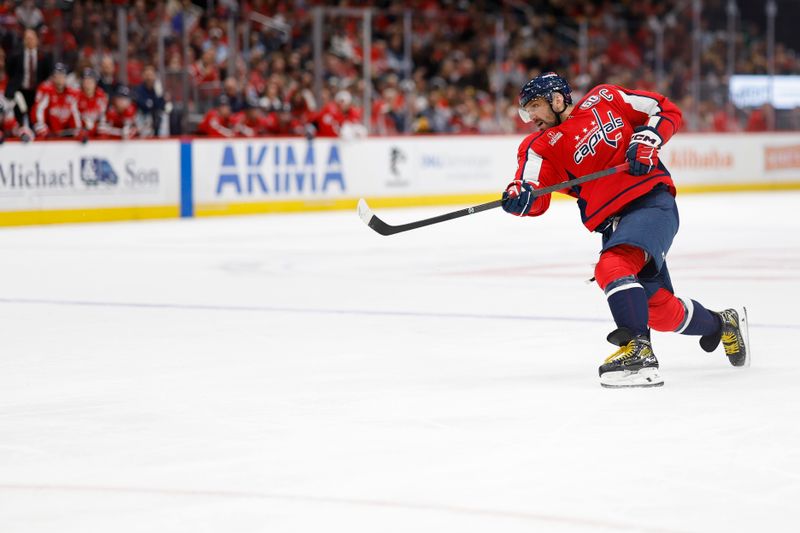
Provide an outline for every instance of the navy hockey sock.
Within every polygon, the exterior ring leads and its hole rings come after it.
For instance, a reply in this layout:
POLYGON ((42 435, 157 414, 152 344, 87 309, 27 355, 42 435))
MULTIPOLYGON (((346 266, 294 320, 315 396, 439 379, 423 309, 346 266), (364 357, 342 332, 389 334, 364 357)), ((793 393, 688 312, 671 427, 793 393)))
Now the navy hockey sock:
POLYGON ((635 276, 626 276, 613 281, 606 286, 605 292, 612 315, 618 327, 628 328, 634 336, 648 335, 648 300, 644 289, 635 276))
POLYGON ((702 336, 711 335, 719 331, 721 324, 720 319, 718 315, 707 310, 699 303, 693 300, 680 300, 684 307, 685 313, 684 320, 675 331, 681 334, 687 335, 702 336))

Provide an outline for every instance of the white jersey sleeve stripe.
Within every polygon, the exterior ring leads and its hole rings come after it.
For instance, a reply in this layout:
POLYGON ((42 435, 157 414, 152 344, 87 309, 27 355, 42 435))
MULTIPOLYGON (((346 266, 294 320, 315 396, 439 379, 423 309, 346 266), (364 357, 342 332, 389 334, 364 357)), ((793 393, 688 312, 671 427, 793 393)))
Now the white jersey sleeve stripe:
POLYGON ((628 94, 622 91, 618 91, 623 100, 637 111, 644 113, 651 116, 661 112, 662 110, 658 104, 658 101, 649 97, 638 95, 628 94))
POLYGON ((36 103, 37 107, 36 112, 36 125, 45 125, 45 110, 49 105, 49 95, 44 94, 41 100, 36 103))
POLYGON ((529 148, 526 155, 526 161, 524 165, 521 177, 522 181, 530 182, 535 185, 539 185, 539 175, 543 163, 543 159, 531 149, 529 148))

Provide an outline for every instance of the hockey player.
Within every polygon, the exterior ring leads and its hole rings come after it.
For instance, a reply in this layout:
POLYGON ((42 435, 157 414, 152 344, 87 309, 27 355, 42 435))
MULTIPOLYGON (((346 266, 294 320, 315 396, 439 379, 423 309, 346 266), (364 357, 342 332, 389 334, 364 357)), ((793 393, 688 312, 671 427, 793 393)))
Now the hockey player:
POLYGON ((37 137, 75 137, 80 133, 81 123, 77 106, 78 94, 76 90, 66 85, 67 70, 64 64, 57 63, 50 80, 41 84, 37 91, 33 113, 35 119, 34 130, 37 137))
POLYGON ((266 135, 268 125, 258 101, 250 99, 244 103, 243 110, 233 115, 231 119, 232 128, 237 136, 252 137, 266 135))
POLYGON ((503 194, 503 210, 518 216, 539 216, 549 208, 550 194, 534 198, 531 191, 628 162, 628 170, 560 191, 577 199, 583 224, 590 230, 602 234, 602 246, 594 277, 604 292, 617 328, 608 335, 608 341, 620 347, 599 368, 601 385, 608 387, 650 387, 664 384, 650 340, 650 329, 700 336, 700 345, 707 352, 715 351, 721 341, 731 365, 750 366, 746 310, 742 308, 713 312, 692 299, 675 297, 665 259, 679 226, 674 184, 669 172, 659 158, 659 149, 680 129, 682 117, 680 110, 664 96, 652 92, 635 91, 612 85, 601 85, 590 90, 582 100, 573 105, 569 83, 555 73, 545 73, 529 81, 519 93, 520 114, 524 121, 535 124, 538 130, 525 138, 518 149, 518 170, 503 194))
POLYGON ((316 136, 321 137, 357 136, 363 137, 366 132, 359 132, 351 135, 346 132, 360 128, 360 123, 362 115, 361 109, 353 104, 353 97, 347 90, 341 90, 336 95, 333 101, 329 102, 322 107, 311 119, 316 129, 316 136))
POLYGON ((4 94, 0 94, 0 145, 7 139, 12 138, 19 138, 25 142, 29 141, 32 137, 32 131, 19 125, 14 112, 14 103, 6 99, 4 94))
POLYGON ((79 95, 77 104, 84 133, 89 138, 96 138, 98 135, 98 127, 104 121, 108 105, 108 98, 104 91, 97 85, 98 75, 91 69, 85 69, 82 74, 81 85, 81 91, 79 95))
POLYGON ((135 121, 136 113, 136 108, 132 101, 129 88, 123 85, 119 85, 113 97, 113 100, 106 113, 104 122, 98 126, 98 131, 102 137, 116 139, 129 139, 135 137, 137 133, 135 121))
POLYGON ((291 103, 286 102, 281 104, 277 109, 273 109, 265 118, 266 127, 268 134, 278 136, 297 136, 306 134, 306 130, 304 125, 292 115, 291 103))
POLYGON ((198 126, 198 133, 217 138, 226 138, 235 137, 236 133, 232 128, 232 112, 231 101, 227 95, 223 94, 218 99, 216 108, 212 108, 207 112, 198 126))

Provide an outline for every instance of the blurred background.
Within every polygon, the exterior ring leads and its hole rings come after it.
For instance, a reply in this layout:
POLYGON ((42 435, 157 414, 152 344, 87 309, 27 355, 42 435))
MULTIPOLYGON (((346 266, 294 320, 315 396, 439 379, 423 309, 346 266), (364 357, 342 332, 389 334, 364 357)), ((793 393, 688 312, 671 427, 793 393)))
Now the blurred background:
POLYGON ((800 119, 800 0, 262 1, 0 0, 0 160, 0 533, 405 532, 599 533, 613 531, 704 533, 796 532, 797 512, 785 502, 800 501, 800 424, 800 362, 793 349, 800 326, 793 294, 800 294, 800 119), (355 212, 362 197, 387 224, 401 224, 498 199, 518 170, 517 150, 530 129, 518 121, 517 93, 529 78, 552 69, 569 78, 577 98, 601 82, 661 92, 682 107, 685 123, 658 155, 677 183, 682 227, 669 258, 679 296, 695 295, 712 310, 747 305, 755 360, 743 373, 730 367, 721 351, 707 357, 691 337, 653 333, 667 385, 629 400, 597 386, 597 364, 612 350, 605 338, 614 327, 604 293, 589 283, 600 242, 581 226, 574 199, 563 195, 540 220, 520 219, 495 210, 390 237, 369 230, 355 212))
MULTIPOLYGON (((800 16, 800 3, 792 0, 576 0, 494 1, 422 0, 407 2, 367 1, 156 1, 8 0, 0 3, 0 35, 4 57, 0 83, 5 92, 6 137, 25 133, 17 92, 26 85, 30 127, 37 125, 35 90, 51 76, 46 70, 33 82, 25 72, 34 65, 19 58, 35 39, 36 68, 64 64, 67 85, 80 94, 86 78, 94 78, 106 97, 104 115, 117 108, 106 127, 82 134, 101 137, 163 136, 193 134, 215 136, 298 135, 326 137, 466 133, 501 134, 527 131, 516 115, 516 95, 523 82, 543 71, 554 70, 569 78, 578 96, 596 84, 608 83, 661 92, 680 104, 687 118, 684 132, 800 130, 800 71, 797 54, 800 38, 792 26, 800 16)), ((61 127, 60 137, 78 134, 74 124, 61 127)), ((104 122, 107 117, 89 117, 89 122, 104 122)), ((50 125, 47 136, 60 128, 50 125)))

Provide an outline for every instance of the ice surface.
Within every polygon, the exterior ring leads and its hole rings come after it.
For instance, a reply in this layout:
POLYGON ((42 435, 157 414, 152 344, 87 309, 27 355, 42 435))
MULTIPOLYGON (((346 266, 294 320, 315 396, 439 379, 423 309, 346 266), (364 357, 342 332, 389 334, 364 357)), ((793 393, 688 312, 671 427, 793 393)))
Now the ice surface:
MULTIPOLYGON (((647 390, 601 389, 595 369, 614 348, 603 339, 613 327, 601 290, 582 281, 591 276, 599 239, 581 228, 574 203, 556 202, 546 217, 526 221, 494 211, 390 237, 377 236, 353 212, 236 218, 2 229, 0 240, 0 532, 397 532, 796 531, 796 503, 800 494, 800 357, 798 353, 800 277, 800 193, 681 197, 682 227, 668 260, 678 294, 692 297, 713 308, 745 303, 750 314, 753 367, 732 369, 721 351, 707 356, 689 336, 653 334, 666 386, 647 390)), ((398 224, 450 210, 378 210, 387 223, 398 224)))

